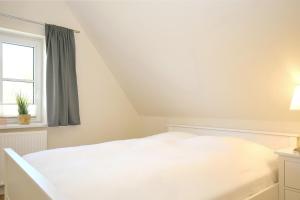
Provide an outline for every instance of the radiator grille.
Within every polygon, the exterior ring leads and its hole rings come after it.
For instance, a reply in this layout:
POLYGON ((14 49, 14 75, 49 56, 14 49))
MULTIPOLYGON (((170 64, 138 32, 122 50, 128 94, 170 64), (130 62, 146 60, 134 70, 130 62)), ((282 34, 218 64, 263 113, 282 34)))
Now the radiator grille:
POLYGON ((20 132, 0 133, 0 146, 1 150, 0 159, 0 185, 4 185, 4 155, 3 148, 11 148, 15 150, 18 154, 22 155, 30 153, 39 151, 44 150, 47 148, 47 132, 48 131, 45 130, 41 131, 20 132))

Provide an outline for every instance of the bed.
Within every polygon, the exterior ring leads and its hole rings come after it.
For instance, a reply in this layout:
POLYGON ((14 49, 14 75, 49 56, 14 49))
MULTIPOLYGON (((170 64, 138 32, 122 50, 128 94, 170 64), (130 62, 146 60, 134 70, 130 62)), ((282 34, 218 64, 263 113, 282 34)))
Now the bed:
MULTIPOLYGON (((209 133, 213 130, 194 129, 189 131, 187 127, 179 127, 169 132, 144 138, 109 142, 98 144, 49 150, 26 155, 22 158, 10 149, 6 149, 6 198, 10 200, 22 200, 26 199, 37 200, 65 200, 69 199, 76 200, 86 199, 91 200, 116 200, 120 199, 129 200, 181 200, 185 199, 192 200, 276 200, 278 196, 277 171, 277 159, 271 148, 261 144, 262 138, 267 136, 254 137, 257 142, 253 142, 246 133, 241 133, 242 137, 235 133, 234 135, 209 133), (199 133, 201 130, 208 134, 199 133)), ((284 142, 276 142, 276 145, 289 145, 293 136, 281 136, 272 134, 271 137, 280 137, 284 142)))

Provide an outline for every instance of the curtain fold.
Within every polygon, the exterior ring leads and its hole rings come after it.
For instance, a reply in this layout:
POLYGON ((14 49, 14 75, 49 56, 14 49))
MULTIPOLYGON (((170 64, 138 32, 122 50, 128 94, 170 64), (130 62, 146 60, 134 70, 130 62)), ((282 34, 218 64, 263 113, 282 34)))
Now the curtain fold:
POLYGON ((48 126, 52 127, 55 126, 80 125, 79 105, 77 85, 75 47, 75 39, 73 30, 72 30, 54 25, 46 24, 45 27, 47 60, 46 83, 47 105, 47 114, 48 126))

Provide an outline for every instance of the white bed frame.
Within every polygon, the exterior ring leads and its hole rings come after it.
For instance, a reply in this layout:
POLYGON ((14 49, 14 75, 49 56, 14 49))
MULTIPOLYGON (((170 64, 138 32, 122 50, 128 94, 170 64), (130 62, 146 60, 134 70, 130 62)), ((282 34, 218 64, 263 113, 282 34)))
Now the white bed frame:
MULTIPOLYGON (((282 148, 295 147, 297 142, 297 138, 300 134, 288 133, 269 132, 263 131, 246 130, 234 129, 220 128, 208 127, 189 125, 184 125, 172 124, 168 126, 168 131, 186 132, 193 133, 201 135, 213 135, 228 136, 232 136, 241 138, 249 140, 263 145, 275 150, 282 148)), ((269 187, 243 200, 279 200, 279 184, 275 183, 269 187)))
MULTIPOLYGON (((6 200, 66 200, 48 180, 20 156, 11 149, 5 149, 5 196, 6 200)), ((229 129, 205 127, 182 125, 168 125, 169 131, 174 131, 189 132, 204 135, 225 135, 239 137, 260 143, 273 149, 284 148, 296 145, 296 138, 298 134, 279 133, 258 131, 246 130, 229 129)), ((276 183, 252 196, 243 200, 278 200, 278 184, 276 183)))

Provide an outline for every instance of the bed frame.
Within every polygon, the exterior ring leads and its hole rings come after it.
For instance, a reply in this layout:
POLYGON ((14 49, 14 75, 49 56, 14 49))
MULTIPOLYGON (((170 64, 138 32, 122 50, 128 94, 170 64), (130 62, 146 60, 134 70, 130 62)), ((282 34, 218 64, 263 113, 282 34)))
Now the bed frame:
POLYGON ((68 200, 62 196, 49 181, 20 156, 13 150, 8 148, 4 149, 5 157, 5 200, 68 200))
MULTIPOLYGON (((5 157, 5 200, 68 200, 59 193, 55 187, 50 182, 19 155, 11 149, 4 149, 5 157)), ((225 135, 239 137, 259 143, 274 149, 290 147, 295 145, 298 134, 283 133, 279 133, 259 131, 245 130, 229 129, 206 127, 183 125, 169 125, 168 127, 169 131, 174 131, 189 132, 204 135, 225 135)), ((278 183, 277 183, 243 200, 278 200, 278 183)))

